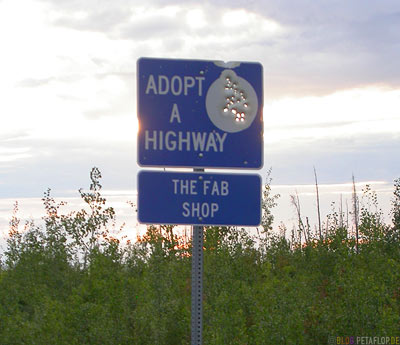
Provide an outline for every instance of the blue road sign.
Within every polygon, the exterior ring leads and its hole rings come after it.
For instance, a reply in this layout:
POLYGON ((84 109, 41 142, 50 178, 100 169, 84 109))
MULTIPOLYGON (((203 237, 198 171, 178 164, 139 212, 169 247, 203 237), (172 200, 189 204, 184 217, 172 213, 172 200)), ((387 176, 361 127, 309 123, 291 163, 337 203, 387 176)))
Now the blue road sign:
POLYGON ((155 224, 178 224, 201 225, 219 225, 258 226, 261 221, 261 179, 258 174, 188 173, 152 171, 140 171, 138 175, 138 219, 140 223, 155 224))
POLYGON ((262 65, 258 63, 240 62, 225 63, 216 61, 160 59, 148 58, 140 58, 137 63, 138 117, 139 122, 138 145, 138 165, 143 166, 196 167, 259 169, 263 166, 263 124, 262 120, 263 98, 263 72, 262 65))

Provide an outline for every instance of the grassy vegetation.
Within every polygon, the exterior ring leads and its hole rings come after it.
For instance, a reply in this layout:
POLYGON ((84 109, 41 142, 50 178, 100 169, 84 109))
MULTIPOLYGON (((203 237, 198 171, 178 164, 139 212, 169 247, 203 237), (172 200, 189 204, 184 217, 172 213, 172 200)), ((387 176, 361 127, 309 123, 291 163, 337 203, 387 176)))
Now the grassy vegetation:
MULTIPOLYGON (((79 191, 88 207, 65 215, 61 211, 64 203, 57 203, 47 190, 43 199, 46 214, 43 228, 30 222, 21 225, 16 211, 10 223, 8 245, 0 272, 0 343, 5 344, 190 344, 190 305, 191 243, 179 237, 173 226, 150 226, 140 241, 132 243, 114 238, 110 230, 115 219, 115 212, 101 195, 100 172, 92 169, 90 192, 79 191)), ((264 190, 263 223, 256 238, 244 230, 231 227, 206 227, 204 234, 204 344, 328 344, 328 336, 399 336, 400 322, 400 178, 395 181, 391 216, 393 224, 383 224, 375 193, 367 187, 365 191, 366 202, 356 214, 358 218, 359 244, 339 212, 329 216, 331 220, 322 235, 300 221, 290 239, 271 233, 273 218, 271 210, 277 202, 267 183, 264 190)))

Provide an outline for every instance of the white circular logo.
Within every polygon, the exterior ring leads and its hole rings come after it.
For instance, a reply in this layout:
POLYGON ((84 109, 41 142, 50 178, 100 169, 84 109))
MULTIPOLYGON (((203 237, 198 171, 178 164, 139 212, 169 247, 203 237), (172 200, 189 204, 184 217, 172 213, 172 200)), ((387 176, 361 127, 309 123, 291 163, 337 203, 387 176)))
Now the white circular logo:
POLYGON ((238 132, 247 129, 252 123, 256 116, 258 108, 258 102, 256 93, 253 87, 244 79, 240 77, 231 69, 227 69, 223 71, 218 79, 214 81, 208 90, 206 97, 206 108, 208 116, 214 125, 223 131, 231 133, 238 132))

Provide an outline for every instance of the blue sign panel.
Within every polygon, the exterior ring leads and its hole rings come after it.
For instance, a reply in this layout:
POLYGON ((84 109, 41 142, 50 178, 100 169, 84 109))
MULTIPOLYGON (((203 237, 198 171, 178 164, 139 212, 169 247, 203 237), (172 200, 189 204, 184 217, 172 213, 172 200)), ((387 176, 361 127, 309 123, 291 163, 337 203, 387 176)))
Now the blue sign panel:
POLYGON ((138 175, 138 219, 140 223, 155 224, 174 224, 258 226, 261 221, 261 179, 259 175, 253 174, 231 174, 187 173, 148 171, 141 171, 138 175))
POLYGON ((139 124, 138 143, 138 165, 143 166, 198 167, 260 169, 263 164, 263 124, 262 120, 263 98, 263 69, 260 63, 238 62, 226 63, 215 61, 140 58, 137 63, 138 115, 139 124))

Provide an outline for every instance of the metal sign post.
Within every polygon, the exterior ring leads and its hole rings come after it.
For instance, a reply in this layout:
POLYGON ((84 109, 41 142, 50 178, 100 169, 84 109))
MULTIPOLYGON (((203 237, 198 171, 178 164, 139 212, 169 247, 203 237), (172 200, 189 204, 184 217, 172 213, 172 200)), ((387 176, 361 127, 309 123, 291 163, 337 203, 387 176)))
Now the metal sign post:
POLYGON ((192 249, 192 273, 191 296, 191 345, 202 345, 202 314, 203 309, 202 307, 203 285, 202 279, 203 273, 203 226, 193 226, 192 249))
MULTIPOLYGON (((192 237, 192 261, 191 304, 191 345, 202 345, 202 329, 203 324, 202 320, 203 312, 202 302, 203 298, 203 226, 193 226, 192 237)), ((193 172, 204 172, 204 169, 194 168, 193 172)))

